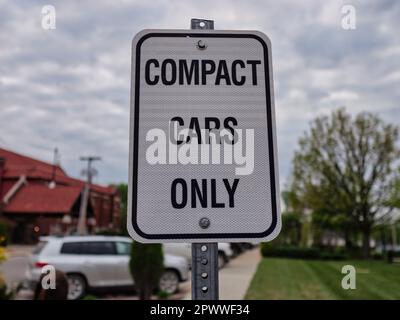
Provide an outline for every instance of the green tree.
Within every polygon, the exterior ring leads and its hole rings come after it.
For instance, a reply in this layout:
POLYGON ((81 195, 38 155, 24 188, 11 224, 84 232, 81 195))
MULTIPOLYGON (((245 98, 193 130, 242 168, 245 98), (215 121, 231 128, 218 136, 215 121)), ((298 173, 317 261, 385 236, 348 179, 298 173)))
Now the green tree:
MULTIPOLYGON (((400 179, 396 179, 398 180, 394 181, 393 185, 391 189, 390 194, 388 201, 388 205, 392 206, 392 207, 400 209, 400 179)), ((399 170, 400 172, 400 169, 399 170)))
POLYGON ((134 280, 135 286, 141 300, 149 300, 153 291, 157 288, 160 278, 164 269, 163 260, 163 252, 161 244, 143 244, 135 241, 132 245, 130 262, 129 265, 131 274, 134 280))
POLYGON ((282 212, 282 229, 279 238, 273 242, 280 244, 284 244, 293 246, 297 246, 300 244, 302 237, 302 212, 299 208, 299 202, 297 198, 296 199, 296 194, 288 190, 284 190, 281 194, 282 199, 284 203, 284 212, 282 212))
POLYGON ((387 204, 389 191, 398 175, 394 167, 400 154, 396 144, 399 134, 398 127, 385 123, 372 113, 361 113, 353 119, 343 108, 333 112, 330 117, 324 116, 315 119, 311 124, 311 130, 305 133, 299 142, 299 150, 295 152, 293 163, 293 175, 292 190, 302 202, 304 207, 310 209, 313 213, 313 219, 326 227, 344 230, 346 238, 358 232, 362 235, 363 257, 368 257, 370 253, 370 240, 372 229, 375 223, 390 213, 391 209, 387 204))
POLYGON ((301 238, 301 234, 302 224, 298 215, 294 213, 288 212, 284 212, 282 215, 282 229, 281 234, 279 238, 283 240, 284 244, 290 245, 293 246, 297 246, 300 244, 301 238))

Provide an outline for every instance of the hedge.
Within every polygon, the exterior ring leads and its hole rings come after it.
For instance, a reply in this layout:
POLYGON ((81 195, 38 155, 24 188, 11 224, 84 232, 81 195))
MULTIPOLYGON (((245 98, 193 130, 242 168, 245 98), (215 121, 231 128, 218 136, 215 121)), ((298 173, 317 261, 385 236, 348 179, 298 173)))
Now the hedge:
POLYGON ((310 259, 333 260, 344 260, 349 257, 343 252, 332 252, 328 251, 320 250, 316 248, 307 248, 301 247, 285 246, 275 247, 270 245, 264 242, 261 246, 261 253, 263 257, 276 257, 287 258, 310 259))

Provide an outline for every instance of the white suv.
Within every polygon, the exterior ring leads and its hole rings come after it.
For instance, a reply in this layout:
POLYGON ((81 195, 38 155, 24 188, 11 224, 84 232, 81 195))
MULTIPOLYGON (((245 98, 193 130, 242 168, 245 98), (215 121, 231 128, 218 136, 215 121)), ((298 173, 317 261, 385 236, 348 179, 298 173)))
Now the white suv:
MULTIPOLYGON (((132 239, 124 237, 96 236, 70 236, 66 237, 42 237, 39 243, 32 253, 29 260, 29 267, 27 271, 27 278, 32 282, 37 282, 41 275, 42 268, 46 265, 52 265, 57 269, 67 274, 69 285, 68 298, 73 300, 81 298, 90 289, 98 288, 121 287, 130 287, 134 285, 129 269, 129 263, 132 239)), ((188 280, 188 264, 185 258, 165 253, 164 258, 164 264, 165 270, 160 279, 159 285, 159 289, 171 294, 178 290, 179 282, 188 280)))

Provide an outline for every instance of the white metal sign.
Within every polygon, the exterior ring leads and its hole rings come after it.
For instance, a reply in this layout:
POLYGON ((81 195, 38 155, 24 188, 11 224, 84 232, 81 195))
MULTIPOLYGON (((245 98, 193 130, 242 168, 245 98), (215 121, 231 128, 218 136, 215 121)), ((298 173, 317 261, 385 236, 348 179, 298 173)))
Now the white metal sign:
POLYGON ((281 224, 280 217, 278 175, 270 40, 263 33, 254 31, 182 30, 144 30, 135 36, 132 45, 132 69, 129 178, 128 229, 132 237, 141 242, 210 242, 269 241, 278 235, 281 224))

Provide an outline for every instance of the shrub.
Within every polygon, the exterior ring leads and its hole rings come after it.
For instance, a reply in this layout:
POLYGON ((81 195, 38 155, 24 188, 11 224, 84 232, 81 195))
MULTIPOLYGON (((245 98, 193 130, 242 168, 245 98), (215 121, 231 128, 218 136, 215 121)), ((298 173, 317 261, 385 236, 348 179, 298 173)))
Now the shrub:
POLYGON ((10 235, 10 225, 5 221, 0 219, 0 246, 5 246, 8 244, 10 235))
POLYGON ((349 258, 349 257, 346 253, 342 252, 321 252, 320 255, 320 259, 327 260, 345 260, 349 258))
POLYGON ((312 259, 316 259, 320 257, 318 250, 314 248, 305 248, 288 246, 274 247, 267 244, 262 244, 261 248, 261 252, 263 257, 278 257, 293 258, 312 259))
POLYGON ((301 247, 285 246, 275 247, 267 243, 263 243, 261 246, 261 253, 263 257, 277 257, 286 258, 309 259, 337 260, 344 260, 348 258, 346 254, 338 250, 333 252, 325 251, 320 250, 316 248, 307 248, 301 247))
POLYGON ((131 256, 129 265, 131 274, 134 280, 135 286, 141 300, 149 300, 153 291, 158 287, 159 280, 164 269, 163 262, 163 253, 161 244, 142 244, 135 241, 132 245, 131 256))
MULTIPOLYGON (((1 273, 0 276, 0 300, 8 300, 12 298, 13 296, 13 292, 8 290, 7 286, 5 282, 1 276, 1 273)), ((5 261, 6 259, 5 248, 0 246, 0 263, 5 261)))
POLYGON ((386 256, 382 253, 375 252, 371 255, 372 259, 377 260, 383 260, 385 257, 386 256))
POLYGON ((0 246, 0 263, 5 261, 6 259, 6 253, 5 248, 0 246))
POLYGON ((167 292, 163 291, 158 291, 157 294, 158 299, 161 300, 167 300, 170 296, 171 295, 167 292))
POLYGON ((7 286, 1 278, 0 279, 0 300, 11 300, 13 297, 14 296, 12 291, 9 291, 7 286))

